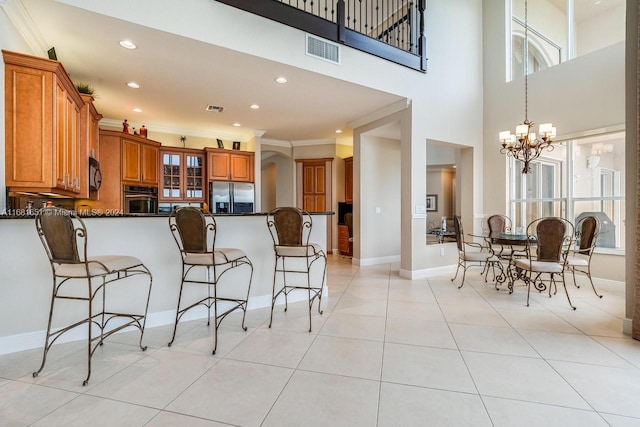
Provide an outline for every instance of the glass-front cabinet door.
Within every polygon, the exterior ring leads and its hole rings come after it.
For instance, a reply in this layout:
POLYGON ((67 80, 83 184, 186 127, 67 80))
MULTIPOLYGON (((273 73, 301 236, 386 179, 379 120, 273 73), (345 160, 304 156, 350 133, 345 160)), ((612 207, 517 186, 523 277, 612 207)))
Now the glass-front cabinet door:
POLYGON ((162 162, 161 168, 162 172, 161 185, 159 199, 163 201, 186 202, 200 202, 205 200, 205 179, 204 175, 205 171, 204 164, 205 155, 197 150, 181 149, 172 149, 170 150, 162 150, 160 158, 162 162))
POLYGON ((181 199, 181 153, 163 152, 161 157, 162 159, 162 183, 161 198, 169 200, 177 200, 181 199))
POLYGON ((185 191, 184 196, 185 200, 198 201, 204 200, 204 154, 185 154, 185 191))

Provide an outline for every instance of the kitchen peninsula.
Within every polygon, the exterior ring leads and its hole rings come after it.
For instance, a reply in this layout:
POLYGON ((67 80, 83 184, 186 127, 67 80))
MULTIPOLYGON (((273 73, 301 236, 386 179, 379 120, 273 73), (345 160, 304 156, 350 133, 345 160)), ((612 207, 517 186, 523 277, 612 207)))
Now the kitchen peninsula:
MULTIPOLYGON (((9 205, 6 212, 0 212, 0 234, 6 250, 0 260, 3 290, 0 306, 3 320, 0 324, 0 354, 42 347, 50 306, 52 287, 51 268, 37 233, 33 217, 38 208, 49 203, 78 211, 87 227, 88 256, 117 254, 136 256, 149 268, 154 278, 146 326, 151 327, 173 323, 181 278, 182 263, 177 246, 170 232, 167 215, 158 214, 158 202, 169 205, 169 210, 178 205, 188 204, 206 208, 210 187, 219 182, 251 185, 255 178, 255 155, 252 151, 230 150, 217 147, 191 148, 166 146, 145 137, 116 130, 99 129, 100 116, 93 105, 93 98, 81 95, 60 62, 2 50, 5 65, 6 147, 6 180, 9 205)), ((274 265, 273 243, 266 224, 266 214, 256 213, 215 215, 218 230, 215 246, 241 248, 253 262, 254 271, 248 308, 270 307, 274 265)), ((53 327, 71 323, 84 316, 85 304, 74 301, 63 301, 63 313, 53 320, 53 327)), ((328 212, 314 213, 311 240, 327 251, 328 212)), ((136 304, 133 286, 124 284, 110 289, 110 295, 125 312, 136 304)), ((87 338, 85 334, 79 328, 64 335, 58 342, 87 338)), ((230 271, 220 286, 233 288, 236 272, 230 271)), ((185 319, 206 317, 206 308, 187 313, 185 319)), ((308 298, 304 292, 291 294, 290 301, 308 298)), ((321 281, 322 269, 316 268, 312 273, 314 281, 321 281)), ((254 210, 253 200, 244 207, 250 212, 254 210)), ((206 287, 190 291, 207 294, 206 287)))
MULTIPOLYGON (((33 218, 18 218, 0 215, 0 235, 5 246, 5 252, 0 259, 0 269, 2 273, 4 294, 0 301, 0 310, 3 314, 3 320, 0 324, 0 354, 42 347, 46 327, 51 294, 51 270, 46 254, 37 235, 33 218)), ((150 302, 147 328, 173 323, 181 275, 180 255, 169 229, 167 216, 157 215, 121 215, 117 216, 84 217, 88 232, 88 255, 126 254, 140 258, 153 274, 153 287, 150 302)), ((270 306, 273 278, 274 258, 272 241, 266 225, 266 213, 216 215, 218 234, 216 242, 217 247, 235 247, 243 249, 254 264, 254 274, 248 306, 249 310, 270 306)), ((319 244, 326 251, 327 222, 332 212, 312 214, 313 224, 310 240, 319 244)), ((64 311, 64 318, 54 319, 54 326, 78 317, 86 308, 85 304, 69 302, 64 311)), ((137 286, 124 286, 118 300, 127 310, 127 303, 138 296, 128 294, 137 286)), ((62 337, 68 340, 83 339, 87 337, 78 329, 62 337)), ((194 310, 185 316, 190 319, 206 317, 206 309, 194 310)), ((307 299, 306 293, 291 293, 290 301, 307 299)), ((233 272, 226 278, 228 289, 233 288, 234 278, 233 272)), ((321 270, 312 271, 312 280, 321 280, 321 270)), ((326 287, 323 295, 329 294, 326 287)), ((112 292, 118 292, 117 285, 112 292)), ((201 293, 207 291, 202 286, 201 293)))

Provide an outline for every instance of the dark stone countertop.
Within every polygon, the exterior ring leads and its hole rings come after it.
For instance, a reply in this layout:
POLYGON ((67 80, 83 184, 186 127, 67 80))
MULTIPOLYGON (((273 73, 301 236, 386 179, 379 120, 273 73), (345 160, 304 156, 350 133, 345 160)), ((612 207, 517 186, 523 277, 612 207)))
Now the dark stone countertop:
MULTIPOLYGON (((168 218, 170 213, 148 214, 129 214, 104 212, 97 210, 91 213, 80 213, 78 216, 83 219, 90 218, 168 218)), ((28 213, 23 209, 14 210, 12 209, 7 209, 0 212, 0 220, 5 219, 35 219, 35 213, 28 213)), ((268 215, 268 212, 258 212, 254 213, 241 213, 219 214, 214 214, 214 217, 230 217, 253 216, 264 216, 268 215)), ((323 212, 312 212, 309 214, 313 216, 320 215, 334 215, 335 213, 331 211, 327 211, 323 212)))

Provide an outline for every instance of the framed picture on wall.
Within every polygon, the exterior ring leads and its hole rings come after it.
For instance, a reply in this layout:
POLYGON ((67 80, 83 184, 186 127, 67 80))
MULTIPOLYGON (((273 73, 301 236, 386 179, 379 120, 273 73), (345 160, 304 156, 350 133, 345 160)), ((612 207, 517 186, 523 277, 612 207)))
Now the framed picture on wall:
POLYGON ((240 150, 240 142, 238 141, 234 141, 233 144, 233 150, 240 150))
POLYGON ((438 210, 437 207, 437 195, 427 195, 426 198, 426 211, 429 212, 429 211, 433 212, 438 210))
POLYGON ((215 140, 217 141, 217 147, 220 148, 224 148, 224 145, 222 140, 220 139, 215 140))

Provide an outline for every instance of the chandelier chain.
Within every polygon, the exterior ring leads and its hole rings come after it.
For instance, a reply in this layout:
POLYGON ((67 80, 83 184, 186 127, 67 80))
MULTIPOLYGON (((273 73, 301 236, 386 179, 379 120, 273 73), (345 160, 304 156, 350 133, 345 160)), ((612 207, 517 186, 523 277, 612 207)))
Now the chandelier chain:
POLYGON ((524 57, 525 89, 525 123, 528 122, 528 75, 529 71, 528 38, 528 2, 529 1, 525 0, 524 4, 525 10, 524 9, 525 21, 525 37, 523 53, 524 57))
POLYGON ((500 152, 523 163, 522 173, 525 174, 531 171, 530 163, 534 161, 541 155, 543 150, 552 151, 554 148, 552 140, 556 133, 556 128, 550 123, 543 123, 539 125, 539 136, 531 131, 534 123, 528 120, 528 91, 529 57, 529 38, 528 15, 528 0, 524 0, 524 43, 522 51, 523 55, 524 81, 524 85, 525 119, 523 124, 516 126, 516 130, 515 134, 508 131, 501 131, 498 136, 501 143, 500 152))

